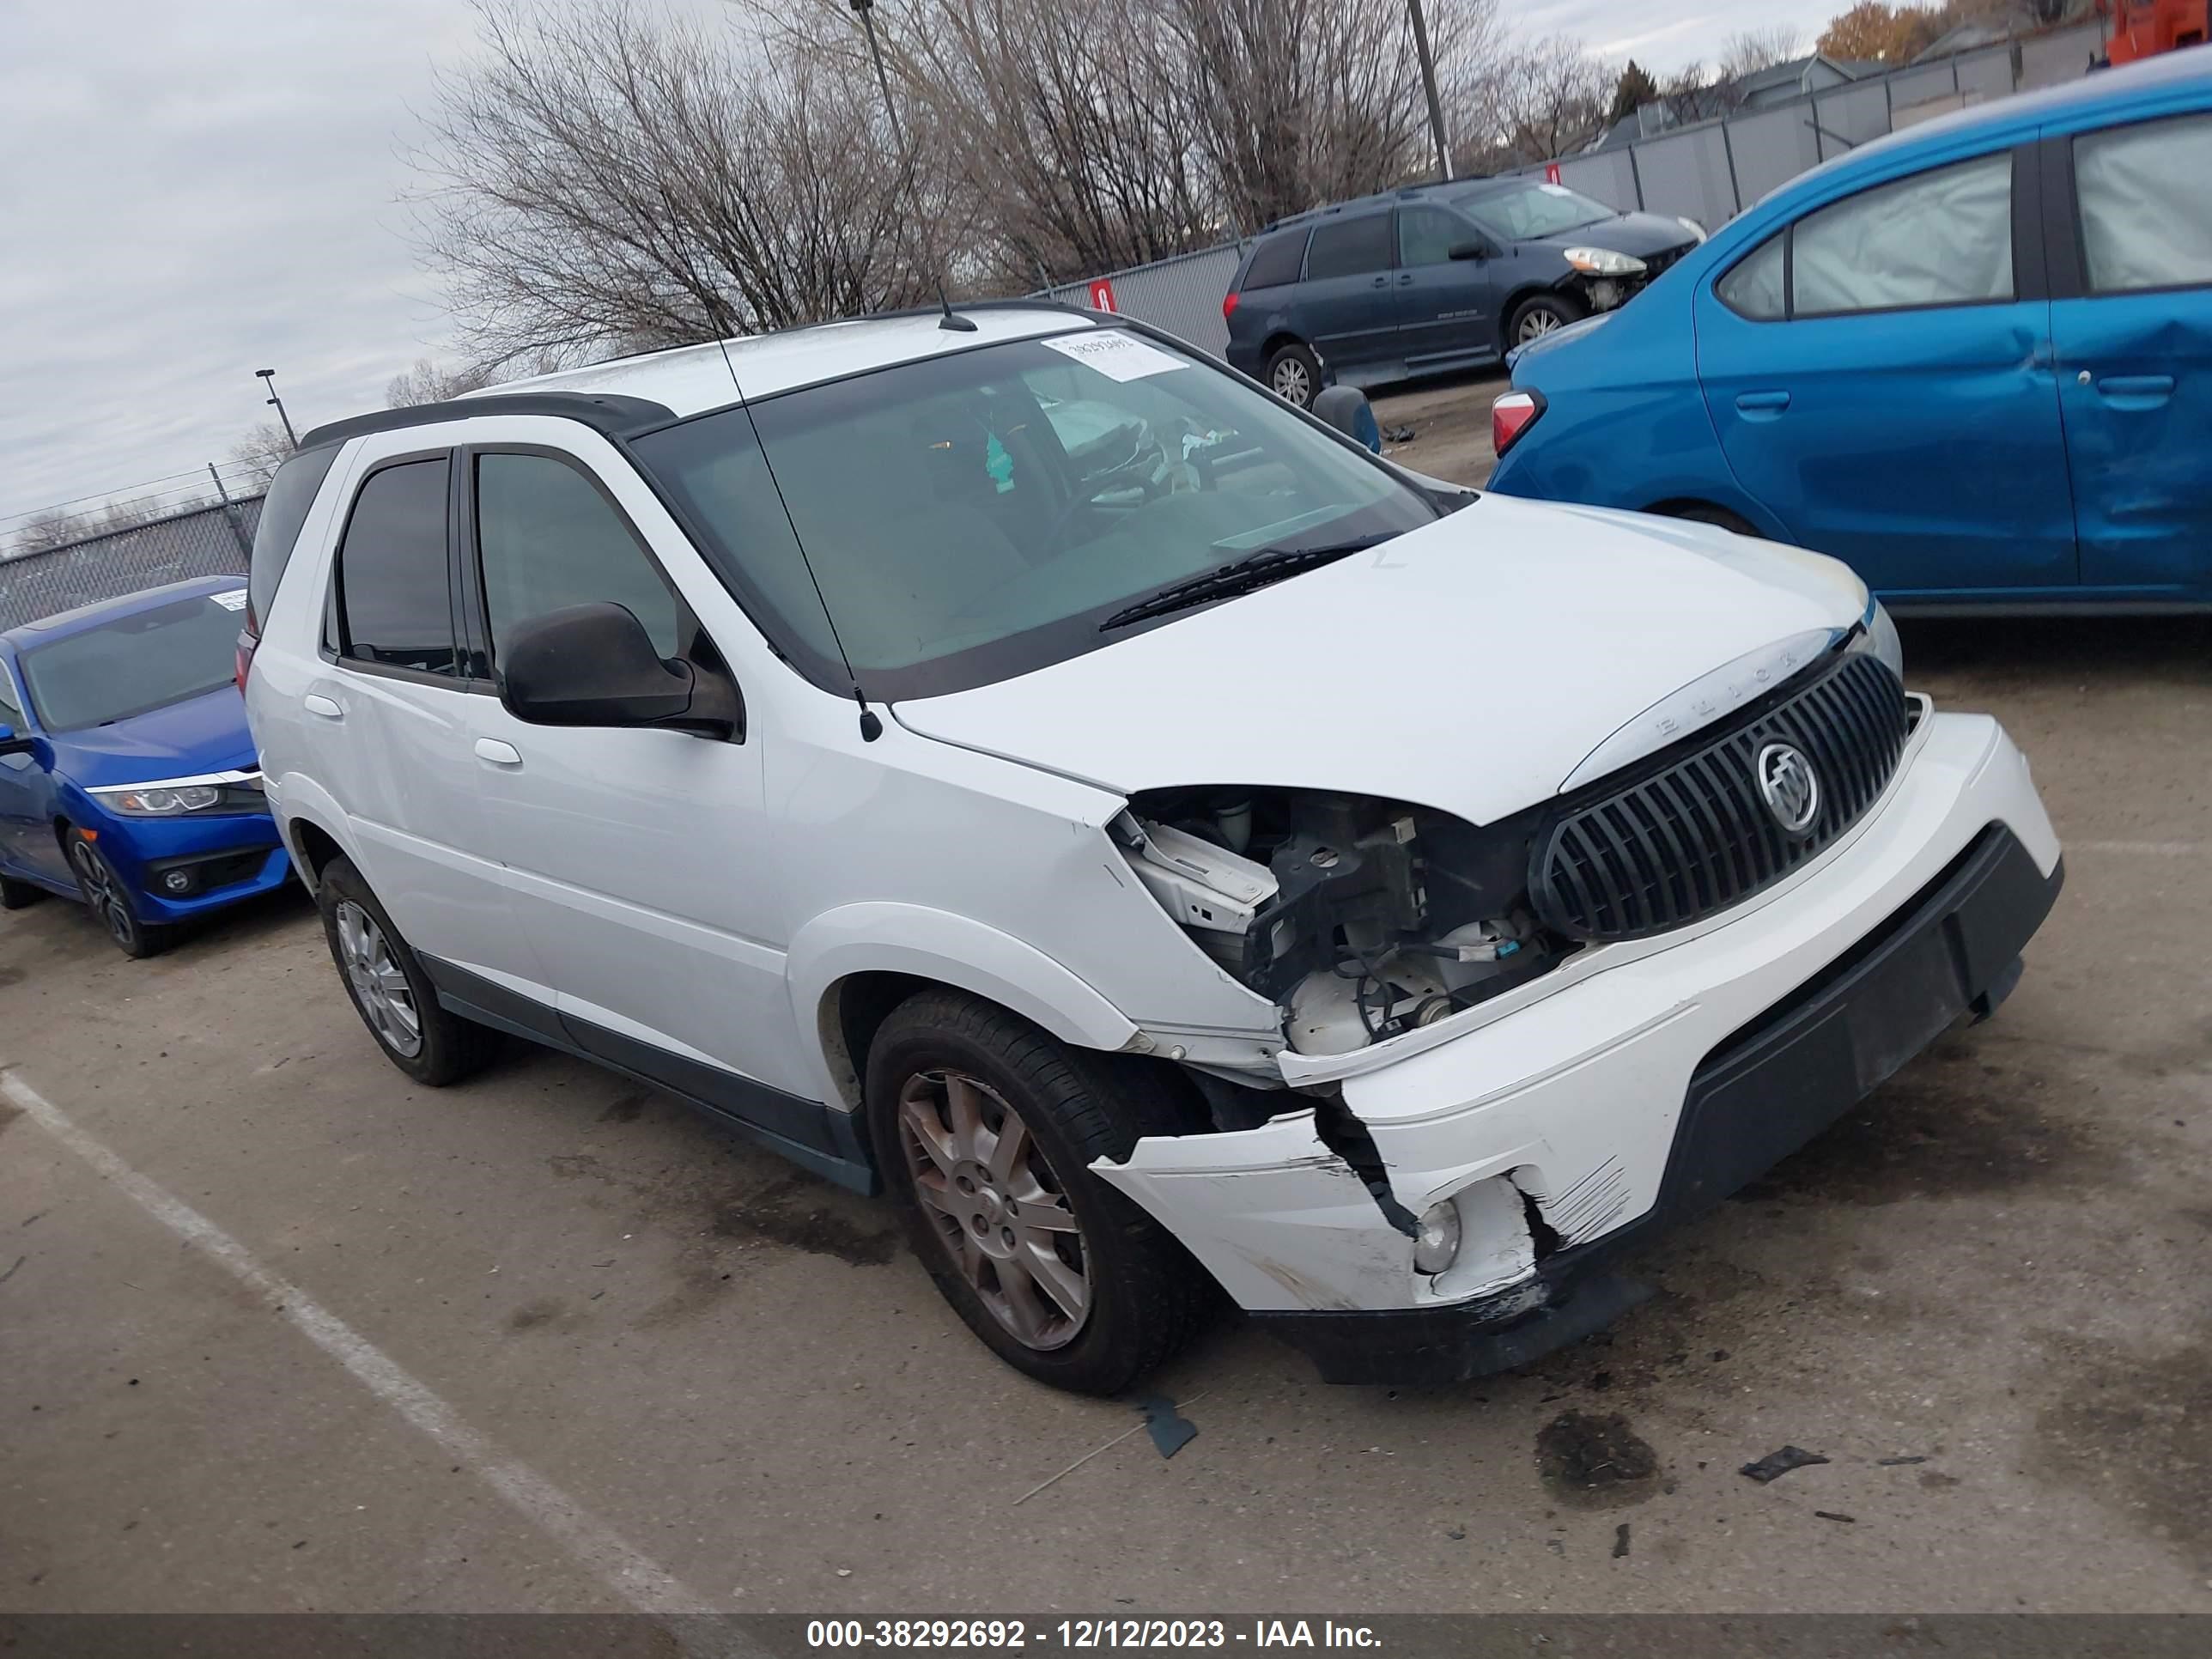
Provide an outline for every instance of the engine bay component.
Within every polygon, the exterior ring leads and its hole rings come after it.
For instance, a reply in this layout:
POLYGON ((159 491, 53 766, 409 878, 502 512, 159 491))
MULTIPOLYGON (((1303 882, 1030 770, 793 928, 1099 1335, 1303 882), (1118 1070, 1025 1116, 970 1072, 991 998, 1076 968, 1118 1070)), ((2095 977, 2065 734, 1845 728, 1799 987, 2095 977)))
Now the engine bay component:
POLYGON ((1243 982, 1284 1007, 1287 1042, 1300 1054, 1341 1054, 1437 1021, 1552 968, 1573 944, 1546 936, 1530 918, 1526 893, 1533 821, 1482 830, 1433 810, 1371 797, 1284 789, 1224 787, 1146 792, 1114 821, 1113 836, 1138 877, 1206 952, 1243 982))

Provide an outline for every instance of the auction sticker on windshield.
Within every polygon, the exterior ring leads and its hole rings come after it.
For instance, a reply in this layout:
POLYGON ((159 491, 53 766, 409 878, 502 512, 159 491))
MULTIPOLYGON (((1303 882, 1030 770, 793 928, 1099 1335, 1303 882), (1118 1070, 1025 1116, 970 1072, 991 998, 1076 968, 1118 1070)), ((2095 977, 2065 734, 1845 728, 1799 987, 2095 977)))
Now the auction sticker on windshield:
POLYGON ((1110 329, 1045 338, 1040 343, 1118 381, 1128 381, 1189 366, 1183 361, 1121 331, 1110 329))

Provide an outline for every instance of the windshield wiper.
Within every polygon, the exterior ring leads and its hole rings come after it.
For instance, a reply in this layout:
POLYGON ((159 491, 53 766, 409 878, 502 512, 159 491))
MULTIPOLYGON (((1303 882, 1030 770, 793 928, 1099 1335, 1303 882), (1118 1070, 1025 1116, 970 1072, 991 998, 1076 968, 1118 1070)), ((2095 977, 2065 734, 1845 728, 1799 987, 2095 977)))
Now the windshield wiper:
POLYGON ((1239 595, 1272 584, 1291 575, 1358 554, 1393 538, 1397 532, 1385 532, 1336 543, 1305 548, 1267 550, 1157 591, 1114 613, 1099 625, 1102 632, 1221 599, 1239 595))

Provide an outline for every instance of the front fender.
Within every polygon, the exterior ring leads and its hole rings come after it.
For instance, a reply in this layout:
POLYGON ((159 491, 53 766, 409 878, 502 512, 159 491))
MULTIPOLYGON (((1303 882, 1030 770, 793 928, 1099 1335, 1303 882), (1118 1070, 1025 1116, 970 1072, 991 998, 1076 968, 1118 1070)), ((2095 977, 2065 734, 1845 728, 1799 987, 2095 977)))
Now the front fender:
MULTIPOLYGON (((1097 989, 1049 957, 1011 935, 960 915, 924 906, 870 901, 843 906, 817 915, 798 930, 789 950, 786 971, 799 1030, 820 1032, 826 1000, 839 982, 856 974, 888 972, 915 976, 972 993, 1000 1004, 1071 1045, 1111 1052, 1123 1049, 1138 1036, 1138 1028, 1097 989)), ((842 1064, 819 1040, 811 1048, 823 1099, 859 1105, 858 1059, 842 1064)))

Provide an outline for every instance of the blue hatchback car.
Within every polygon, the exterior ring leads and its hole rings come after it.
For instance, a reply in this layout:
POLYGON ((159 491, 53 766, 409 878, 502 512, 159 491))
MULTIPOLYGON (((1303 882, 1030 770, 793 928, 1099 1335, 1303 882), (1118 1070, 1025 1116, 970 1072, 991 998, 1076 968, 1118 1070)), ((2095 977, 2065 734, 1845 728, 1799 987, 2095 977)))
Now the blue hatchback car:
POLYGON ((150 957, 169 944, 177 925, 284 883, 290 866, 263 795, 258 758, 233 674, 236 639, 247 596, 243 577, 192 580, 67 612, 0 634, 0 907, 19 908, 45 890, 82 899, 127 955, 150 957))
POLYGON ((1493 408, 1500 492, 1699 519, 1842 557, 1894 609, 1973 612, 2093 605, 2159 611, 2212 605, 2212 53, 2189 51, 1931 122, 1869 144, 1792 182, 1715 234, 1629 307, 1542 339, 1514 359, 1513 387, 1493 408))

